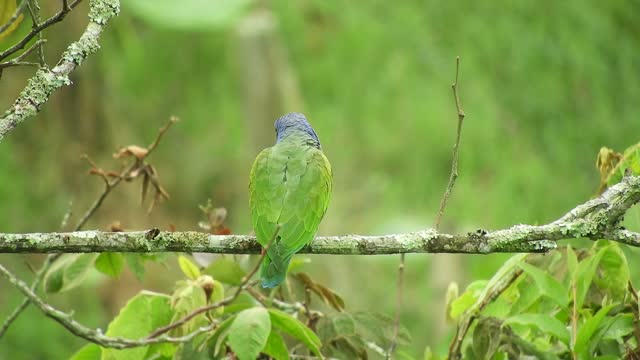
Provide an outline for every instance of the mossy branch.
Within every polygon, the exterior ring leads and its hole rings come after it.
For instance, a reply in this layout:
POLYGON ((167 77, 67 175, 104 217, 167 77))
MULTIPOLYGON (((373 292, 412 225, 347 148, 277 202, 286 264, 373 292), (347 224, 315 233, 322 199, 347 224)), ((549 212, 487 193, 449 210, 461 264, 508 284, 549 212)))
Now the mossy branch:
POLYGON ((91 54, 95 53, 99 48, 98 40, 108 21, 119 14, 120 5, 118 0, 90 0, 89 23, 79 40, 69 45, 56 66, 51 69, 47 67, 41 67, 32 78, 28 80, 27 84, 14 103, 0 118, 0 141, 19 124, 28 118, 35 115, 48 100, 52 93, 63 86, 72 84, 68 75, 74 70, 91 54))
MULTIPOLYGON (((309 245, 302 249, 299 253, 346 255, 365 255, 411 253, 463 253, 476 254, 526 252, 546 252, 556 247, 556 241, 567 239, 586 238, 593 240, 606 239, 640 247, 640 233, 629 231, 620 226, 624 214, 640 200, 640 176, 626 176, 620 183, 613 186, 599 197, 578 206, 554 222, 543 225, 516 225, 506 229, 490 231, 480 230, 471 233, 454 235, 437 232, 431 229, 410 233, 373 236, 349 235, 318 237, 309 245)), ((199 252, 237 254, 258 254, 262 249, 252 235, 213 235, 197 232, 162 232, 156 229, 147 231, 119 232, 86 231, 54 233, 0 234, 0 253, 55 253, 60 252, 73 253, 96 252, 199 252)))

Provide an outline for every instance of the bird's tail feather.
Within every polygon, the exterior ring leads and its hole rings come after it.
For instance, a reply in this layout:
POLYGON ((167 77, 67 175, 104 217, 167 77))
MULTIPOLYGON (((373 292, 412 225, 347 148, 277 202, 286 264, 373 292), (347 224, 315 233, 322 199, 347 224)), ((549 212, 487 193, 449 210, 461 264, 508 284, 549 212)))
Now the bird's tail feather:
POLYGON ((277 286, 285 280, 287 272, 291 257, 286 258, 281 262, 273 262, 269 256, 265 256, 260 269, 260 275, 263 288, 272 288, 277 286))

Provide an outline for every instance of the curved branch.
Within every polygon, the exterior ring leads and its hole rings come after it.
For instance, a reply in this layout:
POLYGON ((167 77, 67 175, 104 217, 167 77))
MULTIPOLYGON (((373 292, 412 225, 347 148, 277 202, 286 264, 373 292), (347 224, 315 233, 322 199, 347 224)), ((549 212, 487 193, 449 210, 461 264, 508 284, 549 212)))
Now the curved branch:
MULTIPOLYGON (((473 253, 477 254, 523 252, 546 252, 556 247, 555 241, 578 238, 588 238, 592 240, 608 239, 640 248, 640 233, 623 229, 619 225, 625 212, 640 200, 640 176, 627 176, 618 184, 611 187, 599 197, 578 206, 556 221, 543 225, 516 225, 507 229, 491 231, 479 230, 472 233, 452 235, 437 232, 431 229, 411 233, 374 236, 349 235, 318 237, 309 245, 302 249, 299 253, 349 255, 363 255, 409 253, 473 253)), ((252 235, 213 235, 197 232, 163 232, 153 229, 149 231, 119 232, 90 231, 58 233, 0 234, 0 253, 45 253, 68 252, 72 253, 95 252, 198 252, 240 254, 260 253, 261 248, 252 235)))
MULTIPOLYGON (((79 66, 86 57, 96 52, 99 48, 98 40, 107 22, 119 13, 119 0, 91 0, 90 5, 89 16, 90 22, 79 40, 69 45, 58 64, 52 69, 40 68, 28 82, 26 86, 14 103, 0 118, 0 140, 24 120, 36 114, 54 91, 65 85, 71 84, 68 75, 79 66)), ((45 25, 56 16, 40 24, 40 27, 45 25)), ((60 14, 68 11, 69 7, 65 7, 60 14)), ((5 54, 1 53, 0 58, 5 54)))

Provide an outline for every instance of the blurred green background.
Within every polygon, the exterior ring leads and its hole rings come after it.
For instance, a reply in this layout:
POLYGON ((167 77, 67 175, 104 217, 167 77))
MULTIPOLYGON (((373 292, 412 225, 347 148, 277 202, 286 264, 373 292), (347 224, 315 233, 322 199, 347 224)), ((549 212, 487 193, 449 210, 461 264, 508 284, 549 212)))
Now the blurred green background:
MULTIPOLYGON (((443 222, 443 231, 459 232, 551 221, 595 193, 599 181, 594 158, 602 145, 621 151, 640 140, 640 34, 638 1, 577 1, 482 2, 454 1, 352 2, 332 0, 283 1, 124 0, 122 14, 110 24, 101 41, 101 50, 72 75, 73 85, 56 92, 38 116, 23 123, 0 144, 0 231, 5 232, 56 231, 72 201, 73 224, 101 191, 101 180, 87 176, 87 165, 79 157, 86 152, 102 167, 119 169, 112 155, 119 145, 147 145, 171 114, 183 120, 171 129, 151 159, 172 199, 148 214, 139 203, 139 185, 124 185, 111 195, 86 228, 105 229, 116 219, 127 229, 166 228, 173 224, 180 230, 195 230, 201 215, 198 205, 209 199, 229 210, 228 224, 235 233, 250 233, 247 191, 248 172, 256 154, 274 141, 273 120, 289 111, 303 111, 314 126, 334 170, 334 195, 320 234, 373 234, 411 231, 431 226, 448 178, 457 117, 450 88, 455 72, 455 56, 461 56, 460 93, 466 116, 460 158, 460 175, 443 222)), ((414 336, 408 351, 418 357, 427 345, 442 352, 454 327, 444 322, 444 293, 449 282, 456 281, 463 287, 473 279, 488 278, 507 256, 409 255, 402 321, 414 336)), ((313 256, 308 272, 343 295, 349 310, 377 310, 393 315, 398 257, 313 256)), ((166 266, 150 265, 144 283, 127 273, 116 281, 94 274, 82 289, 48 298, 64 309, 74 309, 77 318, 91 326, 104 327, 126 300, 142 288, 168 292, 179 275, 173 259, 166 266)), ((62 358, 71 354, 83 343, 30 307, 0 342, 0 359, 62 358)), ((86 24, 86 1, 46 34, 46 58, 53 64, 67 45, 78 38, 86 24)), ((7 68, 0 82, 0 108, 8 108, 33 72, 32 68, 7 68)), ((42 256, 0 256, 0 260, 25 277, 31 276, 27 263, 38 265, 42 256)), ((22 298, 6 282, 0 281, 0 315, 4 318, 22 298)), ((26 20, 15 34, 0 42, 3 50, 30 30, 26 20)), ((60 4, 52 0, 43 4, 44 13, 54 13, 60 4)))

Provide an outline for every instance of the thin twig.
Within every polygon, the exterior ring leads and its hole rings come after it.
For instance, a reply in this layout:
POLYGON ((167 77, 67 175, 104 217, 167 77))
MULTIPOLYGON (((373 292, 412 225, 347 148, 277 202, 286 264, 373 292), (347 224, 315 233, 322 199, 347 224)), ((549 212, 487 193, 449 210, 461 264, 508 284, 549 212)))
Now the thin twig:
MULTIPOLYGON (((459 55, 456 59, 455 82, 451 85, 457 112, 458 120, 456 138, 453 149, 452 164, 450 176, 446 189, 443 195, 433 227, 435 231, 439 230, 440 223, 449 198, 458 176, 458 167, 459 147, 463 122, 465 114, 462 108, 458 93, 458 85, 460 61, 459 55)), ((393 334, 391 344, 388 350, 386 358, 389 359, 395 351, 397 337, 399 332, 401 307, 403 303, 404 274, 405 264, 405 254, 400 254, 400 263, 398 267, 398 276, 396 294, 396 312, 394 321, 393 334)))
POLYGON ((279 233, 281 226, 277 225, 272 237, 265 247, 258 261, 250 272, 244 276, 239 286, 232 296, 218 302, 198 308, 180 319, 170 324, 157 329, 147 336, 147 339, 152 339, 170 331, 171 330, 181 326, 200 314, 205 313, 209 311, 232 303, 248 285, 250 280, 260 267, 270 245, 276 238, 279 233))
MULTIPOLYGON (((122 180, 126 179, 128 175, 142 164, 137 159, 133 164, 120 173, 111 180, 109 178, 106 173, 99 168, 88 156, 84 155, 81 157, 86 160, 93 168, 97 170, 96 174, 100 175, 105 183, 105 187, 103 191, 84 214, 76 226, 76 229, 83 227, 101 205, 105 199, 114 188, 121 183, 122 180)), ((167 124, 160 129, 153 142, 147 149, 147 151, 143 159, 146 159, 157 147, 164 134, 172 125, 178 121, 177 118, 172 116, 167 124)))
MULTIPOLYGON (((40 7, 37 0, 28 0, 28 8, 32 21, 32 30, 37 28, 41 20, 40 13, 40 7)), ((37 42, 41 42, 41 46, 38 47, 38 54, 39 62, 40 66, 44 67, 46 65, 44 57, 44 53, 42 44, 43 36, 42 30, 37 33, 38 38, 37 42)))
MULTIPOLYGON (((138 162, 135 163, 112 180, 109 179, 103 170, 98 167, 86 154, 81 157, 86 160, 96 171, 105 182, 105 187, 103 191, 85 213, 75 226, 73 231, 79 231, 95 213, 100 207, 105 199, 111 192, 125 177, 129 173, 135 169, 139 165, 138 162)), ((57 260, 61 254, 51 254, 46 259, 41 268, 36 274, 31 286, 31 290, 35 292, 37 287, 55 260, 57 260)), ((0 329, 0 339, 12 323, 29 304, 31 300, 27 297, 23 301, 12 313, 5 321, 0 329)), ((171 125, 177 121, 173 116, 167 125, 161 128, 145 157, 149 155, 153 149, 157 147, 161 138, 171 125)), ((70 208, 67 214, 71 212, 70 208)), ((65 219, 68 217, 65 214, 65 219)))
POLYGON ((43 44, 48 40, 44 39, 40 39, 35 42, 26 50, 21 54, 15 58, 11 60, 4 62, 0 63, 0 72, 4 68, 13 66, 26 65, 32 65, 41 66, 41 64, 26 62, 21 61, 33 52, 36 48, 42 48, 43 44))
POLYGON ((441 201, 434 225, 434 229, 438 230, 449 198, 458 176, 458 168, 459 148, 463 123, 465 117, 465 113, 462 109, 458 91, 458 83, 459 73, 460 59, 459 55, 456 59, 456 66, 455 81, 451 86, 457 111, 458 120, 456 138, 453 149, 452 164, 450 176, 446 189, 441 201))
POLYGON ((463 315, 456 329, 456 331, 449 348, 448 360, 457 360, 461 358, 462 343, 466 335, 472 324, 477 318, 484 308, 490 304, 501 294, 513 284, 524 271, 518 265, 520 262, 525 260, 528 254, 521 254, 513 257, 498 271, 483 290, 478 299, 463 315))
POLYGON ((0 26, 0 34, 4 33, 7 29, 13 25, 24 11, 24 9, 27 4, 27 0, 22 0, 20 4, 16 9, 14 13, 10 19, 4 24, 0 26))
POLYGON ((171 337, 167 335, 160 336, 152 339, 143 339, 139 340, 111 337, 103 335, 101 331, 89 328, 72 319, 72 314, 65 313, 46 303, 39 297, 22 281, 16 277, 0 264, 0 274, 18 289, 46 315, 62 325, 73 334, 86 340, 104 347, 121 349, 137 347, 160 343, 184 343, 190 341, 197 336, 210 331, 216 327, 217 323, 213 323, 207 326, 202 327, 182 337, 171 337))
POLYGON ((0 53, 0 60, 4 59, 25 47, 29 42, 34 37, 47 28, 63 20, 70 11, 83 0, 76 0, 70 4, 66 9, 64 7, 57 13, 43 22, 33 27, 31 31, 21 40, 16 44, 11 47, 0 53))

